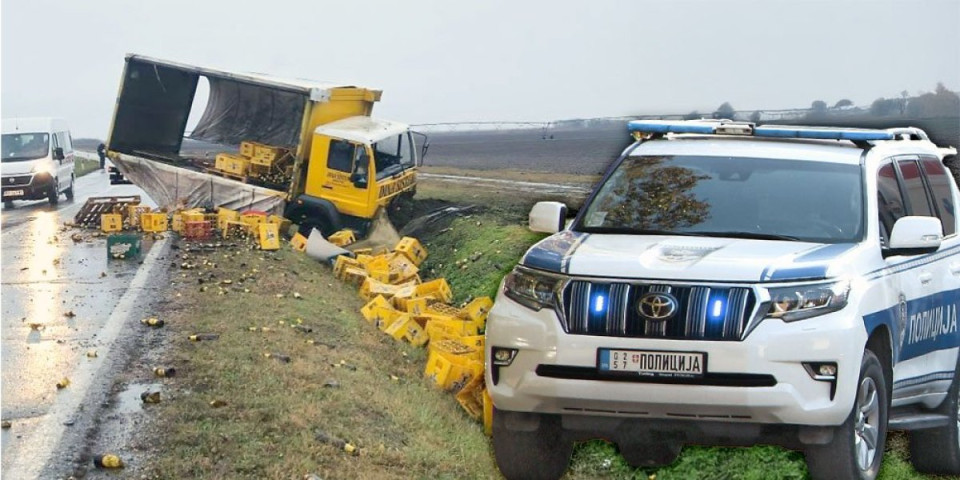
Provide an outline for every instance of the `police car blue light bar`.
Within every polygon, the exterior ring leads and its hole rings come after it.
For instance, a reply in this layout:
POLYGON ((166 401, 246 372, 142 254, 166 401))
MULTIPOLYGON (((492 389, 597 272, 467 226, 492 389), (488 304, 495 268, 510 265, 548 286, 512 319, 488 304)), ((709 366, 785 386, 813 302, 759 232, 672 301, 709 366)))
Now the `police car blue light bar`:
POLYGON ((828 139, 857 141, 894 140, 894 133, 885 130, 853 129, 822 127, 797 127, 775 126, 760 126, 754 128, 754 136, 761 137, 793 138, 810 139, 828 139))
POLYGON ((750 135, 758 137, 816 139, 861 141, 894 140, 896 132, 876 129, 862 129, 823 127, 769 125, 756 127, 751 123, 726 120, 703 120, 681 121, 657 120, 637 120, 628 122, 628 131, 632 134, 655 134, 678 133, 740 135, 750 135))

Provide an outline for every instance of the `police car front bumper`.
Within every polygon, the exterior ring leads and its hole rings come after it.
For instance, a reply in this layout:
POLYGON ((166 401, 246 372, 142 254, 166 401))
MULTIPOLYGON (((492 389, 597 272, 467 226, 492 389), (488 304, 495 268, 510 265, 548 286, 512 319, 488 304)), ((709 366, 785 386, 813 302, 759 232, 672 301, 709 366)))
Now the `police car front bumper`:
POLYGON ((486 383, 497 410, 574 416, 619 417, 625 419, 691 420, 767 424, 833 426, 841 424, 851 412, 866 335, 865 329, 842 311, 797 322, 785 323, 779 320, 765 320, 742 341, 703 341, 575 335, 565 333, 552 309, 533 311, 500 294, 489 316, 485 358, 490 359, 494 347, 515 349, 516 353, 510 366, 495 366, 488 360, 486 383), (699 378, 662 379, 605 375, 598 367, 598 349, 615 349, 705 353, 706 372, 699 378), (811 361, 837 364, 835 381, 817 380, 804 364, 811 361))

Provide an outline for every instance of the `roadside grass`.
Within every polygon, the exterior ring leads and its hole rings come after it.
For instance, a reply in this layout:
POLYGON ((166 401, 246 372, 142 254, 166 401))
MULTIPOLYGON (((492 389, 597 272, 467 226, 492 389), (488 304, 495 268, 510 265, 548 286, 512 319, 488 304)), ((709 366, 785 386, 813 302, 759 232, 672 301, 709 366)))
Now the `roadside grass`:
POLYGON ((394 342, 358 315, 363 302, 355 288, 335 280, 329 269, 286 247, 274 254, 244 249, 220 249, 175 260, 200 264, 197 270, 184 270, 170 292, 172 309, 162 313, 174 338, 170 362, 178 371, 157 410, 157 441, 151 475, 161 478, 299 478, 311 472, 323 478, 490 478, 497 475, 488 441, 479 425, 468 417, 450 395, 433 388, 422 378, 425 351, 394 342), (315 438, 317 432, 349 441, 360 449, 357 457, 315 438), (220 333, 218 341, 190 342, 188 335, 205 332, 220 333), (290 356, 289 364, 264 356, 269 352, 290 356), (313 330, 308 334, 292 328, 299 320, 313 330), (227 401, 226 407, 212 408, 208 403, 214 400, 227 401), (267 327, 269 331, 250 332, 249 327, 267 327))
POLYGON ((84 158, 78 158, 75 160, 74 173, 75 177, 78 178, 90 173, 99 169, 99 160, 90 159, 84 158))

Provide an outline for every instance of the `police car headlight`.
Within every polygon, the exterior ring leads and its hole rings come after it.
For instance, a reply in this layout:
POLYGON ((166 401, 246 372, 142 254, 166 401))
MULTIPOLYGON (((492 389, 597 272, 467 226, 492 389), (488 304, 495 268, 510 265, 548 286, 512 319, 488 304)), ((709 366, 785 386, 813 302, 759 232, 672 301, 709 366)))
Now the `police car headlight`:
POLYGON ((518 266, 504 278, 504 294, 509 298, 527 307, 538 311, 542 308, 556 308, 557 304, 558 293, 565 283, 565 277, 537 271, 522 266, 518 266))
POLYGON ((766 318, 778 318, 788 322, 799 320, 840 310, 846 306, 849 294, 850 286, 849 281, 801 285, 772 288, 768 289, 770 300, 770 306, 766 318))

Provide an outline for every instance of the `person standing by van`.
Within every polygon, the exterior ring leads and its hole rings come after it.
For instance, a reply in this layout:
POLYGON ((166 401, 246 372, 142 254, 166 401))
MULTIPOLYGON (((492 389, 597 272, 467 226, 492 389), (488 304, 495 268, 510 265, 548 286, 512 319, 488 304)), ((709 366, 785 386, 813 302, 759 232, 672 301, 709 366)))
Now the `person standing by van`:
POLYGON ((99 155, 100 167, 99 167, 102 171, 105 167, 105 161, 106 157, 105 153, 106 149, 105 144, 101 142, 97 148, 98 157, 99 155))

